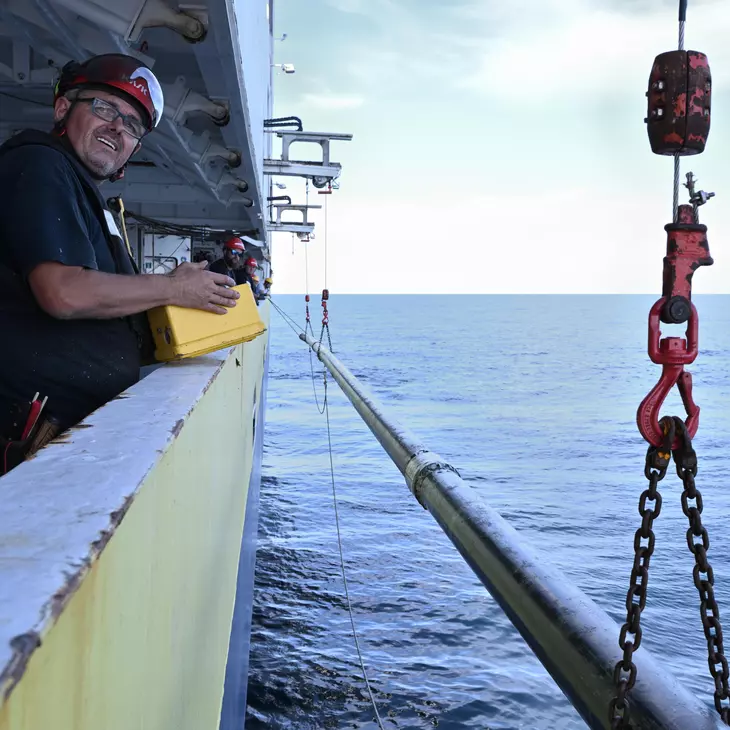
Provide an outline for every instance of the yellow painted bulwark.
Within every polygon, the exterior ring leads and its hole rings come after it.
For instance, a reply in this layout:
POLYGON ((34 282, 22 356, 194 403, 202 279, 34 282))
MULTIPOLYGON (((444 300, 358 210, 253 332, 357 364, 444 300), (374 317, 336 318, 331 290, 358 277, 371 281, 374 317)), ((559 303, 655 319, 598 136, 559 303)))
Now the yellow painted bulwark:
MULTIPOLYGON (((0 730, 214 730, 218 725, 235 592, 239 552, 252 461, 254 396, 260 394, 266 336, 234 348, 186 418, 174 425, 172 440, 132 495, 127 513, 70 596, 59 616, 49 618, 40 633, 42 644, 32 655, 23 674, 0 708, 0 730)), ((159 387, 164 388, 164 372, 159 374, 159 387)))

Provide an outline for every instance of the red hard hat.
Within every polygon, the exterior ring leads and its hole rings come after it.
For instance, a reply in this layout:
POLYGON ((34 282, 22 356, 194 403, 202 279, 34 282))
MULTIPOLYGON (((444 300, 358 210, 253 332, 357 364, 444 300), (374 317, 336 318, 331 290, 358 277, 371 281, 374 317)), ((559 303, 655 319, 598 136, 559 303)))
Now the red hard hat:
POLYGON ((145 121, 148 131, 157 126, 163 114, 164 106, 164 97, 160 84, 150 69, 136 58, 122 54, 105 54, 93 57, 80 64, 72 60, 64 66, 54 91, 54 101, 72 89, 91 88, 108 88, 113 91, 120 91, 133 103, 140 107, 148 117, 145 121))
POLYGON ((245 246, 241 239, 237 237, 233 237, 225 242, 224 247, 226 249, 243 253, 245 250, 245 246))
POLYGON ((255 258, 251 257, 245 261, 245 266, 257 266, 257 262, 255 258))

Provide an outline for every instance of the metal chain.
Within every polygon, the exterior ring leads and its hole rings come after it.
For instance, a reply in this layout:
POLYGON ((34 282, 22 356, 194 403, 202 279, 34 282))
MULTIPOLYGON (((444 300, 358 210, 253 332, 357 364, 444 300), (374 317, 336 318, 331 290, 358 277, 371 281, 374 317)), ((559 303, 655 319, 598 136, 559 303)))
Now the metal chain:
POLYGON ((331 353, 332 351, 332 346, 330 332, 328 324, 323 324, 319 340, 319 344, 322 344, 323 337, 326 330, 328 342, 328 346, 331 353))
POLYGON ((655 537, 652 527, 661 510, 662 499, 656 485, 664 478, 669 461, 673 456, 678 474, 684 485, 681 501, 684 514, 688 517, 690 525, 686 534, 688 548, 695 557, 693 576, 700 598, 700 615, 708 647, 708 666, 715 685, 714 704, 724 724, 730 725, 730 670, 724 652, 723 637, 718 606, 714 594, 714 573, 706 555, 710 544, 708 533, 701 520, 703 501, 694 479, 697 472, 697 459, 686 425, 680 417, 665 417, 660 420, 664 434, 662 447, 650 446, 647 452, 645 471, 650 486, 640 496, 639 507, 642 523, 635 534, 634 543, 635 556, 626 600, 627 618, 621 629, 619 643, 623 656, 616 664, 614 674, 616 693, 609 706, 610 726, 612 730, 625 730, 631 727, 629 721, 630 707, 626 697, 636 682, 637 669, 632 660, 633 653, 639 648, 642 637, 640 618, 646 603, 649 563, 654 550, 655 537), (679 447, 671 451, 675 436, 679 435, 679 447))
POLYGON ((700 615, 708 648, 708 663, 710 672, 715 684, 714 701, 715 707, 725 725, 730 725, 730 695, 728 662, 724 654, 723 639, 719 609, 714 594, 714 574, 707 557, 710 542, 707 530, 702 523, 703 499, 696 487, 694 478, 697 472, 697 457, 685 424, 681 419, 675 417, 676 428, 681 435, 680 447, 673 452, 677 473, 685 486, 681 498, 682 510, 688 518, 690 525, 686 533, 688 548, 695 558, 693 573, 694 583, 700 596, 700 615))
POLYGON ((626 599, 627 618, 620 631, 619 644, 624 656, 617 663, 614 670, 614 682, 616 686, 616 693, 609 706, 610 726, 612 730, 623 730, 630 727, 629 722, 630 709, 626 696, 636 683, 637 669, 632 659, 633 653, 640 647, 642 636, 640 622, 641 614, 646 604, 649 563, 654 550, 655 537, 652 527, 661 510, 662 498, 657 485, 664 477, 671 458, 671 447, 675 433, 674 420, 668 416, 660 420, 665 436, 664 443, 660 448, 649 446, 646 458, 645 475, 649 481, 649 487, 641 494, 638 511, 642 518, 641 526, 636 530, 634 538, 634 561, 631 573, 630 584, 626 599))
POLYGON ((329 349, 332 353, 332 346, 329 325, 329 314, 327 304, 329 293, 327 289, 324 289, 322 297, 322 304, 323 312, 322 327, 319 339, 319 343, 321 346, 325 331, 326 331, 327 335, 329 349))

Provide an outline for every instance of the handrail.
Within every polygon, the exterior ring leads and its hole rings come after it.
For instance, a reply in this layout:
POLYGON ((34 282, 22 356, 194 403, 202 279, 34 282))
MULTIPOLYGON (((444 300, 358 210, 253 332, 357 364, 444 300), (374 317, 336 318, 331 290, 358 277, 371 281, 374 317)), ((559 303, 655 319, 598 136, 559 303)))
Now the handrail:
MULTIPOLYGON (((523 537, 476 493, 459 475, 456 469, 418 442, 415 436, 387 416, 380 405, 338 359, 325 347, 306 334, 298 335, 316 353, 405 478, 410 489, 421 505, 430 512, 590 728, 610 730, 609 704, 615 693, 614 668, 622 655, 618 645, 619 626, 595 603, 529 547, 523 537)), ((719 730, 725 727, 712 708, 690 693, 644 649, 640 648, 632 657, 638 669, 638 677, 629 699, 631 707, 631 727, 649 730, 719 730)))

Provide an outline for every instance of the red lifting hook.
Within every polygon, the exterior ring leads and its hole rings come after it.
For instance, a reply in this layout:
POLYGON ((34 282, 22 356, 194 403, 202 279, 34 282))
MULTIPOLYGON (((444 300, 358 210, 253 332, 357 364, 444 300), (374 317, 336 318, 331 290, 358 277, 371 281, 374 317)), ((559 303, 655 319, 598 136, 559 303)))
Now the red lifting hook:
MULTIPOLYGON (((693 362, 698 354, 698 316, 694 304, 690 303, 691 311, 687 325, 686 338, 676 337, 661 338, 660 325, 660 314, 668 297, 662 297, 652 307, 649 314, 649 327, 648 352, 652 361, 663 366, 661 378, 657 384, 643 400, 637 411, 637 425, 644 439, 655 447, 662 446, 664 433, 659 423, 659 413, 664 401, 672 388, 676 384, 688 415, 685 421, 690 437, 694 437, 698 429, 700 409, 692 400, 692 374, 685 371, 684 366, 693 362)), ((679 440, 675 439, 672 449, 679 447, 679 440)))

